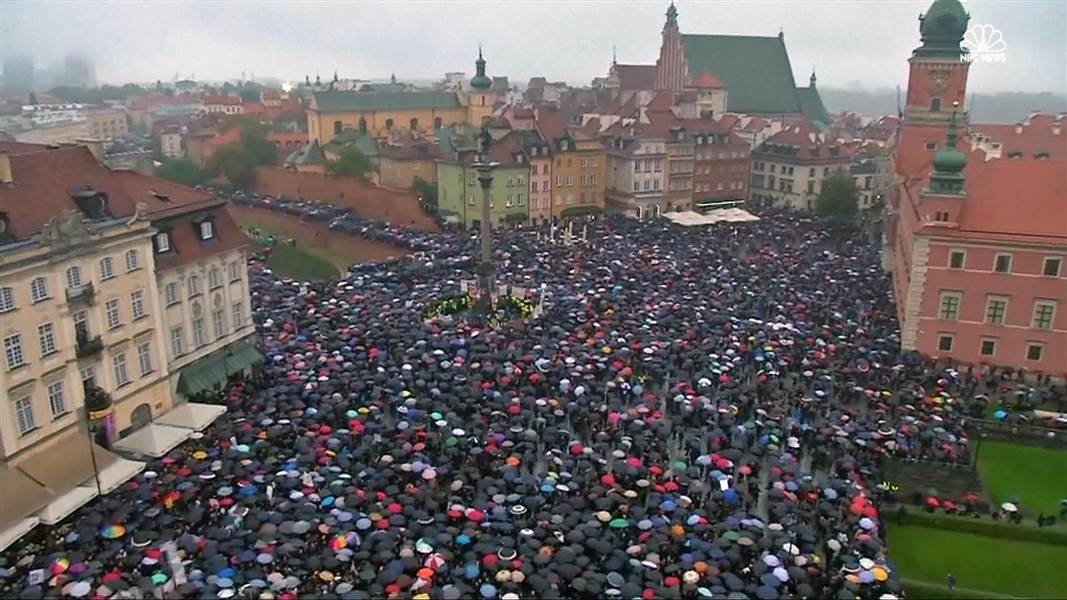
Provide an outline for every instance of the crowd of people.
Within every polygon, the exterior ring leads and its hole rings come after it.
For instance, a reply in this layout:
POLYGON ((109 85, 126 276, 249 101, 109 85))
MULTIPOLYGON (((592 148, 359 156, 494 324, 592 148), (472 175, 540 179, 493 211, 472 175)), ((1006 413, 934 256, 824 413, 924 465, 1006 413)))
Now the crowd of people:
POLYGON ((687 229, 669 223, 603 219, 591 223, 586 242, 565 244, 538 231, 502 230, 494 241, 497 280, 528 288, 545 287, 544 308, 529 318, 483 328, 470 319, 430 319, 427 308, 460 292, 460 283, 476 273, 476 233, 412 234, 434 246, 388 263, 355 266, 338 281, 300 282, 277 278, 256 260, 251 265, 254 312, 265 363, 258 374, 230 387, 223 398, 229 412, 201 435, 147 466, 148 470, 31 543, 19 543, 0 558, 0 593, 26 598, 58 595, 105 598, 170 586, 183 597, 298 598, 712 598, 893 598, 902 593, 884 541, 878 509, 879 459, 886 455, 949 462, 968 461, 968 439, 964 424, 980 377, 900 352, 888 278, 870 237, 847 228, 789 214, 765 214, 760 222, 687 229))

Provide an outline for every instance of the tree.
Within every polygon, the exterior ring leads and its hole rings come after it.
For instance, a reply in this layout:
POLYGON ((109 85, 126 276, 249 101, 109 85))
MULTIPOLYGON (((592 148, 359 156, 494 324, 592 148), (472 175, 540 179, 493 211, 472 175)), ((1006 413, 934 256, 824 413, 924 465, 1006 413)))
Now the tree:
POLYGON ((367 174, 374 170, 374 166, 368 157, 356 148, 350 148, 345 150, 338 160, 331 162, 326 165, 326 170, 331 174, 337 176, 354 176, 366 181, 367 179, 367 174))
POLYGON ((852 220, 858 212, 858 189, 852 177, 846 172, 836 172, 823 180, 820 192, 815 201, 815 211, 821 216, 844 220, 852 220))
POLYGON ((416 176, 413 181, 412 187, 416 194, 420 197, 423 205, 435 210, 437 206, 437 190, 436 186, 420 177, 416 176))
POLYGON ((239 188, 247 188, 252 182, 256 165, 244 150, 241 144, 229 144, 218 148, 208 161, 206 167, 209 174, 213 177, 224 176, 235 186, 239 188))
POLYGON ((155 170, 158 177, 186 185, 193 186, 206 182, 206 175, 202 169, 192 161, 187 159, 171 159, 163 161, 162 165, 155 170))

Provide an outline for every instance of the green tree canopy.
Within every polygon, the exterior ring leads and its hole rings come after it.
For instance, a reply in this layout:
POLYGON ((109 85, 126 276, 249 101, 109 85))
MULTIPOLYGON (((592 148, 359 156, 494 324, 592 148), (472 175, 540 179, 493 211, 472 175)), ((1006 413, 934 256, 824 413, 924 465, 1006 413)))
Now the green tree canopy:
POLYGON ((422 198, 423 202, 432 207, 437 207, 437 190, 436 186, 420 177, 416 176, 413 181, 412 187, 416 194, 422 198))
POLYGON ((858 189, 852 177, 846 172, 835 172, 823 180, 820 192, 815 201, 815 211, 821 216, 844 220, 852 220, 858 212, 858 189))
POLYGON ((265 139, 269 128, 253 119, 238 119, 233 125, 240 128, 240 142, 220 147, 207 163, 206 170, 212 177, 225 176, 236 187, 245 188, 251 185, 255 167, 273 164, 277 158, 275 146, 265 139))
POLYGON ((156 169, 156 176, 179 183, 191 186, 206 182, 206 174, 197 164, 190 160, 186 159, 171 159, 163 161, 162 165, 156 169))
POLYGON ((339 176, 355 176, 367 181, 367 174, 374 170, 374 166, 370 159, 356 148, 349 148, 342 154, 338 160, 330 162, 326 166, 327 171, 331 174, 339 176))

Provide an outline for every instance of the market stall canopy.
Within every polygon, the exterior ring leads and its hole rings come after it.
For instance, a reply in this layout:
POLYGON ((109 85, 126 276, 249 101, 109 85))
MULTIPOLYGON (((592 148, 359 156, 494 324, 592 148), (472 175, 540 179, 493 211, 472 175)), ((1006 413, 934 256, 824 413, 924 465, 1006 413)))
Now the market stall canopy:
POLYGON ((245 369, 262 362, 262 355, 250 344, 241 342, 215 352, 198 360, 182 370, 176 390, 187 397, 212 388, 217 384, 223 383, 228 376, 241 372, 245 369))
POLYGON ((35 516, 23 519, 17 521, 6 529, 0 530, 0 553, 8 547, 30 532, 40 523, 40 519, 35 516))
MULTIPOLYGON (((18 468, 31 478, 47 488, 54 494, 59 496, 93 478, 94 469, 93 458, 90 454, 90 440, 84 432, 72 429, 40 451, 24 460, 19 461, 18 468)), ((92 448, 95 455, 96 471, 107 468, 117 460, 116 456, 98 445, 93 444, 92 448)))
POLYGON ((126 437, 115 442, 113 446, 116 450, 140 456, 161 457, 168 452, 190 437, 192 430, 187 428, 150 423, 126 437))
MULTIPOLYGON (((106 467, 99 470, 100 489, 105 494, 110 493, 145 469, 145 463, 139 461, 131 460, 119 457, 115 457, 115 461, 106 467)), ((90 477, 83 485, 90 487, 95 487, 95 477, 90 477)))
POLYGON ((672 212, 664 213, 664 217, 676 224, 684 226, 699 226, 708 225, 720 222, 743 222, 760 221, 759 217, 739 208, 729 208, 708 211, 705 215, 692 211, 672 212))
POLYGON ((36 523, 26 529, 27 521, 36 521, 32 514, 44 507, 55 498, 55 495, 39 483, 32 479, 19 469, 0 466, 0 489, 3 495, 3 500, 0 504, 0 550, 31 529, 36 523))
POLYGON ((98 495, 95 488, 77 486, 68 490, 50 503, 43 509, 36 514, 40 522, 49 525, 55 525, 69 516, 75 511, 86 504, 98 495))
POLYGON ((186 428, 198 431, 202 431, 227 411, 224 406, 200 403, 186 402, 154 420, 155 424, 186 428))

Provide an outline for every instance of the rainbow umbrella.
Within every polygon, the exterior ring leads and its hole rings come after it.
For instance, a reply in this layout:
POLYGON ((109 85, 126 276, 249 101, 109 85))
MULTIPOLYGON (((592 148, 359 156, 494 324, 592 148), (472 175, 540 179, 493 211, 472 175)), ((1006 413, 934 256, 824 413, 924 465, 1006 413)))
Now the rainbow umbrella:
POLYGON ((126 534, 126 528, 122 525, 118 524, 114 524, 103 528, 100 533, 101 536, 107 539, 115 539, 120 538, 126 534))
POLYGON ((67 571, 70 565, 69 559, 62 557, 55 560, 51 566, 50 569, 53 575, 58 575, 63 573, 67 571))
POLYGON ((336 552, 337 551, 348 546, 347 538, 343 535, 336 535, 330 539, 329 545, 332 550, 336 552))

